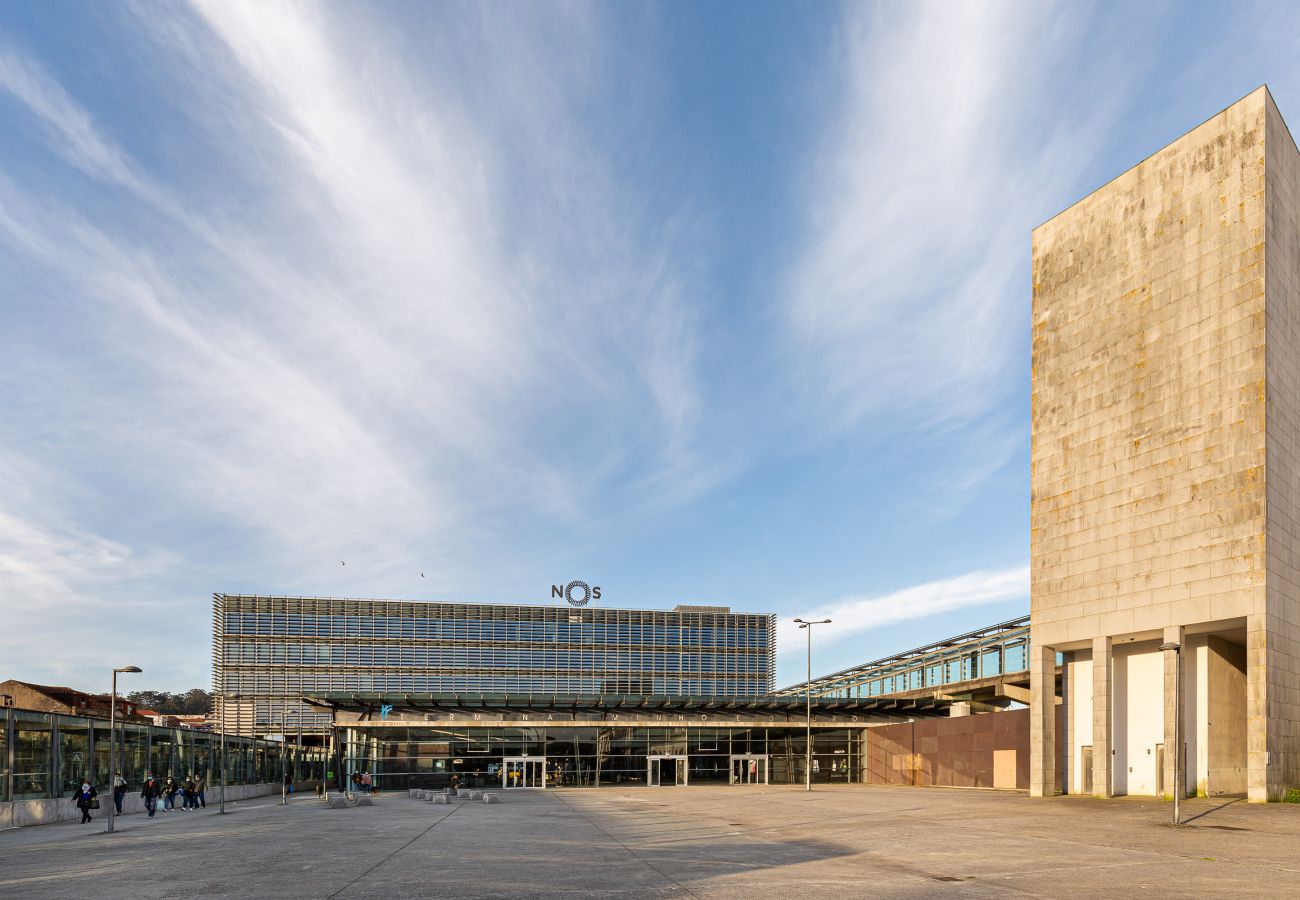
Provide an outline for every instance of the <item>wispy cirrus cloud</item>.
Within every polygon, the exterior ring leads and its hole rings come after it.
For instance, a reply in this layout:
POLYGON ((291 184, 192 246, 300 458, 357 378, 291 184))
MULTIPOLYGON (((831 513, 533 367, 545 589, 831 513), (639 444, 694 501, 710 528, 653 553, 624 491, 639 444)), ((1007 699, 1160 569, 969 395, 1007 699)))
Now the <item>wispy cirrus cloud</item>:
MULTIPOLYGON (((1055 7, 977 2, 960 4, 856 5, 847 8, 835 61, 840 91, 831 107, 807 185, 807 224, 782 307, 801 366, 800 400, 836 433, 910 439, 993 425, 1016 438, 974 442, 948 437, 954 462, 968 474, 995 470, 1023 440, 1023 426, 1000 411, 1024 367, 1028 316, 1027 235, 1051 197, 1060 195, 1094 153, 1124 101, 1120 94, 1082 105, 1069 121, 1047 114, 1053 102, 1070 91, 1061 78, 1062 58, 1077 59, 1088 16, 1055 7)), ((1109 75, 1119 85, 1133 66, 1120 64, 1109 75)))
POLYGON ((690 496, 712 483, 696 446, 700 422, 694 334, 700 319, 683 298, 684 237, 658 227, 612 171, 606 137, 588 122, 588 112, 614 100, 592 92, 612 57, 602 52, 600 18, 581 6, 560 11, 566 27, 498 17, 490 29, 470 11, 441 32, 435 54, 347 7, 199 3, 193 11, 134 6, 155 61, 178 76, 155 97, 196 134, 221 138, 199 147, 180 181, 168 164, 114 139, 41 62, 10 45, 0 46, 0 89, 56 156, 98 186, 96 199, 79 190, 42 195, 28 184, 0 177, 0 253, 28 283, 60 301, 44 326, 89 349, 95 361, 83 368, 13 334, 7 387, 58 434, 19 414, 0 422, 0 449, 31 456, 49 451, 57 477, 28 480, 33 491, 84 490, 92 508, 128 496, 180 528, 163 534, 156 523, 93 516, 98 532, 37 514, 43 505, 1 501, 0 593, 20 592, 46 613, 77 593, 90 602, 125 585, 108 572, 174 569, 155 583, 174 585, 189 552, 200 584, 184 616, 202 628, 206 592, 246 579, 264 590, 352 589, 355 594, 459 593, 477 582, 479 560, 505 557, 498 542, 522 542, 504 585, 584 536, 591 497, 613 495, 620 517, 690 496), (473 68, 485 64, 497 103, 481 104, 473 68), (204 165, 226 193, 191 178, 204 165))
MULTIPOLYGON (((852 638, 860 638, 868 632, 907 621, 932 617, 980 606, 1023 599, 1027 606, 1029 594, 1029 567, 1024 565, 999 570, 971 572, 957 577, 929 582, 877 596, 857 596, 843 597, 799 615, 806 620, 832 619, 831 625, 817 627, 812 638, 822 645, 834 645, 852 638)), ((802 645, 800 628, 785 616, 778 625, 778 646, 785 656, 797 655, 802 645)), ((932 639, 938 639, 947 636, 942 626, 937 626, 932 639)))

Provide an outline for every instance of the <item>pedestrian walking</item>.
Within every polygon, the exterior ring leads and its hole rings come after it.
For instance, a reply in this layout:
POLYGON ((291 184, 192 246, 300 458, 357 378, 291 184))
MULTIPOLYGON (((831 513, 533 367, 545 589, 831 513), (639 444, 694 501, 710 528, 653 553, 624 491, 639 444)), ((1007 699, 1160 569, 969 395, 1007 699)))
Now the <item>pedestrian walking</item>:
POLYGON ((81 810, 82 816, 80 824, 84 824, 93 820, 90 811, 99 807, 96 790, 86 779, 74 793, 75 805, 81 810))
POLYGON ((283 777, 282 786, 282 805, 287 805, 288 800, 293 788, 293 779, 292 772, 286 769, 283 777))
POLYGON ((179 786, 174 777, 170 775, 168 775, 162 787, 164 803, 164 811, 174 811, 175 807, 175 798, 179 790, 179 786))
POLYGON ((193 774, 190 772, 182 786, 183 809, 188 810, 193 809, 197 809, 197 799, 193 774))
POLYGON ((127 790, 127 783, 120 771, 115 773, 113 781, 113 788, 112 797, 115 807, 117 816, 121 816, 123 812, 123 803, 127 790))
POLYGON ((206 788, 205 780, 203 775, 199 774, 195 780, 195 795, 199 807, 206 808, 205 792, 206 788))
POLYGON ((147 772, 143 785, 141 795, 149 818, 154 817, 157 809, 157 800, 161 792, 161 786, 151 772, 147 772))
POLYGON ((363 771, 361 778, 362 788, 363 792, 367 794, 371 794, 372 784, 373 784, 371 774, 367 771, 363 771))

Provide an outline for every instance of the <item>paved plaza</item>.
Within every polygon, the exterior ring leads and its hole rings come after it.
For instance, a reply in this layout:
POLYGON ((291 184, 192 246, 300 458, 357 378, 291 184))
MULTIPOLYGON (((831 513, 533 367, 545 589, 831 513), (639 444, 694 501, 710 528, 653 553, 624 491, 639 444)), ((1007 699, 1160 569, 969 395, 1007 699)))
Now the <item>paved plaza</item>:
POLYGON ((115 836, 103 833, 103 822, 43 826, 0 832, 0 896, 37 897, 630 897, 749 898, 753 897, 1098 896, 1300 896, 1300 805, 1249 806, 1241 800, 1192 800, 1185 804, 1188 827, 1169 827, 1170 805, 1149 800, 1033 799, 1019 793, 872 787, 822 788, 809 795, 794 787, 511 791, 496 805, 468 801, 441 806, 396 795, 380 797, 372 808, 326 809, 313 797, 298 797, 286 808, 270 797, 232 805, 224 817, 208 811, 124 817, 115 836))

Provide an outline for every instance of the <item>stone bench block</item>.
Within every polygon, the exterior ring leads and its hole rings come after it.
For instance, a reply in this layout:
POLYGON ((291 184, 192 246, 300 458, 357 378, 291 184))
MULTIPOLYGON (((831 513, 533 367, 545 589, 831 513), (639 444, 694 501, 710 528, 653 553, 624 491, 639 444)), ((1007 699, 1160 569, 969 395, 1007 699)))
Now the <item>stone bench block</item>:
POLYGON ((500 799, 498 795, 494 793, 484 794, 482 797, 483 802, 491 804, 495 804, 500 802, 500 799))
POLYGON ((430 797, 430 801, 439 805, 448 805, 448 796, 443 794, 438 794, 430 797))
POLYGON ((357 797, 356 802, 356 806, 374 806, 373 802, 370 796, 362 794, 357 797))
POLYGON ((483 792, 479 790, 471 790, 469 793, 469 800, 480 800, 483 796, 483 792))
POLYGON ((343 797, 336 797, 331 799, 328 805, 328 808, 335 809, 343 809, 348 808, 348 803, 343 797))

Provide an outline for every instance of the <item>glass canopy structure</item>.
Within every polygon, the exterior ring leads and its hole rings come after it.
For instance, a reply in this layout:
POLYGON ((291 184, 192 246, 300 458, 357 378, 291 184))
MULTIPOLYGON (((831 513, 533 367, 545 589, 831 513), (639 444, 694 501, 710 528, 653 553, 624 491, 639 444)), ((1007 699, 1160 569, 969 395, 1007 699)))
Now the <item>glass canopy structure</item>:
MULTIPOLYGON (((1010 620, 816 678, 811 681, 812 697, 872 698, 942 687, 949 687, 1016 674, 1028 673, 1029 620, 1028 616, 1010 620)), ((802 682, 776 691, 781 696, 803 696, 808 690, 808 683, 802 682)))
POLYGON ((948 702, 932 699, 818 699, 811 708, 812 760, 806 753, 808 713, 804 699, 775 696, 716 698, 621 696, 563 696, 335 694, 307 698, 314 707, 331 712, 335 771, 345 778, 364 770, 385 790, 438 789, 456 783, 464 787, 540 789, 611 786, 681 787, 697 784, 756 785, 802 783, 810 764, 812 781, 822 783, 857 783, 865 778, 867 726, 947 715, 948 702))

